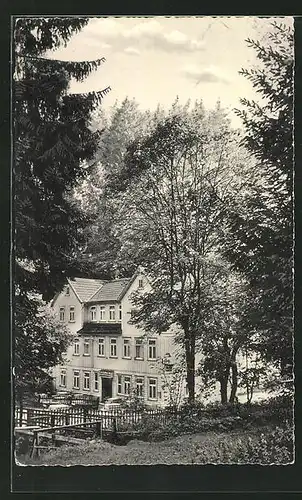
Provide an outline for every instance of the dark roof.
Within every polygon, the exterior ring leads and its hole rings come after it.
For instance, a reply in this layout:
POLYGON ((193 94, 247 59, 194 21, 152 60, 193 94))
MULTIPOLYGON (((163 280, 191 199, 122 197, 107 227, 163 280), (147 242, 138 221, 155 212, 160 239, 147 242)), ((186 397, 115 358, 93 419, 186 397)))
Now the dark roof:
POLYGON ((88 323, 84 323, 83 327, 77 332, 80 335, 88 335, 109 334, 113 334, 118 335, 122 334, 122 330, 121 323, 98 323, 90 322, 88 323))
POLYGON ((117 279, 109 282, 105 282, 101 288, 92 296, 86 302, 102 302, 119 301, 122 297, 126 291, 131 282, 132 282, 133 278, 123 278, 121 279, 117 279))
POLYGON ((104 280, 95 279, 81 278, 74 278, 72 279, 68 279, 69 284, 73 289, 81 302, 87 302, 94 293, 98 291, 103 284, 104 284, 104 280))

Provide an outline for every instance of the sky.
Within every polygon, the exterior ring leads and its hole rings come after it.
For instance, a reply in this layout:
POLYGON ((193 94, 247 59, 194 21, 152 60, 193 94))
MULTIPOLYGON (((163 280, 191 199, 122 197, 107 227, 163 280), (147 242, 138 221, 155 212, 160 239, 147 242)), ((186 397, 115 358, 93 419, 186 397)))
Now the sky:
MULTIPOLYGON (((136 99, 142 109, 155 109, 159 103, 167 109, 177 97, 184 103, 188 100, 203 99, 206 108, 214 107, 218 99, 229 111, 229 115, 234 126, 240 126, 240 121, 232 110, 239 106, 240 97, 251 99, 257 98, 251 85, 247 79, 239 74, 241 68, 251 68, 257 63, 254 50, 249 48, 245 40, 249 38, 258 40, 268 32, 273 18, 239 17, 155 17, 121 17, 91 18, 87 26, 79 33, 72 37, 66 48, 62 48, 53 53, 51 57, 66 60, 90 60, 105 57, 107 61, 82 83, 72 82, 70 91, 75 93, 100 90, 108 86, 113 90, 102 100, 105 109, 113 105, 116 100, 121 101, 127 96, 136 99)), ((292 18, 282 18, 282 22, 291 23, 292 18)))

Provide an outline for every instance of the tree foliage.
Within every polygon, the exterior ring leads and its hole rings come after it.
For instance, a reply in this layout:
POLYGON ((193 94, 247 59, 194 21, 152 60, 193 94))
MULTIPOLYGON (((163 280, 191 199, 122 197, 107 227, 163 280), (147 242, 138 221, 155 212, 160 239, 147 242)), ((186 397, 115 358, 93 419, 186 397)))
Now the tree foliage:
POLYGON ((16 277, 20 284, 21 290, 33 290, 43 294, 45 298, 50 298, 61 286, 64 272, 72 274, 74 264, 74 247, 80 236, 80 229, 84 221, 81 213, 68 195, 73 186, 84 176, 84 170, 81 166, 83 160, 92 158, 96 151, 99 135, 91 131, 89 125, 90 113, 100 101, 107 89, 98 93, 72 94, 68 91, 71 77, 81 81, 102 63, 104 59, 82 63, 61 61, 45 57, 49 51, 67 43, 71 36, 88 23, 86 19, 60 18, 44 19, 34 19, 18 19, 15 24, 14 34, 15 50, 14 101, 14 156, 16 233, 15 250, 17 260, 16 269, 16 277), (25 260, 31 262, 31 274, 26 273, 21 264, 25 260))
POLYGON ((59 322, 50 309, 37 297, 29 299, 26 295, 16 297, 15 308, 15 388, 17 399, 21 402, 23 395, 27 392, 39 392, 51 387, 51 382, 50 377, 47 372, 48 369, 63 361, 63 353, 66 352, 70 339, 70 335, 65 325, 59 322))
POLYGON ((189 393, 189 399, 194 400, 196 341, 207 331, 206 324, 210 317, 213 304, 211 292, 218 277, 224 275, 226 263, 221 258, 221 242, 224 232, 224 212, 241 186, 241 173, 248 160, 243 150, 238 149, 237 133, 231 130, 224 112, 218 104, 216 109, 208 114, 200 101, 189 112, 188 107, 174 109, 167 118, 160 122, 148 136, 133 143, 128 150, 121 176, 125 183, 121 183, 123 193, 120 197, 120 224, 116 229, 121 241, 120 258, 139 262, 147 271, 152 284, 152 290, 142 296, 137 295, 134 299, 140 307, 133 320, 149 331, 160 333, 167 330, 172 325, 176 325, 180 331, 177 337, 184 349, 189 393))
POLYGON ((75 189, 75 198, 80 202, 87 213, 92 216, 92 222, 87 225, 85 232, 85 250, 79 257, 81 264, 87 268, 92 276, 104 278, 111 278, 133 274, 138 264, 134 261, 117 261, 117 256, 120 250, 121 243, 115 231, 115 224, 119 217, 116 197, 122 186, 122 180, 121 173, 124 168, 124 163, 128 148, 132 142, 145 136, 151 129, 161 113, 160 109, 154 113, 140 110, 136 101, 126 98, 121 103, 116 102, 108 114, 104 114, 100 109, 96 110, 93 116, 93 122, 95 130, 101 130, 102 132, 94 159, 89 167, 87 178, 75 189))
POLYGON ((87 18, 59 18, 18 18, 14 25, 14 80, 13 93, 14 153, 15 273, 15 357, 14 361, 17 379, 29 387, 42 371, 56 364, 65 345, 65 336, 54 322, 42 320, 40 314, 40 302, 35 299, 36 294, 48 301, 61 288, 66 275, 71 277, 77 269, 76 249, 81 240, 86 217, 71 199, 72 188, 86 175, 81 163, 92 158, 96 152, 99 134, 90 129, 90 114, 110 88, 86 94, 72 94, 69 89, 71 78, 82 81, 104 62, 104 58, 89 62, 62 61, 52 58, 52 51, 66 45, 70 38, 87 24, 87 18))
POLYGON ((230 212, 230 237, 227 242, 226 253, 233 263, 235 268, 244 272, 254 289, 254 302, 249 313, 253 316, 255 328, 262 331, 258 346, 266 359, 281 363, 283 368, 292 366, 293 270, 293 202, 292 198, 293 174, 293 37, 292 27, 274 23, 267 42, 248 40, 248 45, 257 52, 258 65, 255 69, 242 70, 242 75, 249 79, 258 93, 260 102, 241 100, 243 109, 237 111, 243 122, 245 129, 244 144, 256 159, 257 182, 251 182, 248 190, 244 197, 239 197, 230 212))

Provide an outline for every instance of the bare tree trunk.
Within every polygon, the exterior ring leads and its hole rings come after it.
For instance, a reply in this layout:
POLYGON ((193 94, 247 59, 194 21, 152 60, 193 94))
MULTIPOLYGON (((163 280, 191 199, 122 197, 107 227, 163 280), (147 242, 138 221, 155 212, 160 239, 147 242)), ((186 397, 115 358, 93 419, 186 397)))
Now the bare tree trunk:
POLYGON ((220 387, 221 403, 224 405, 226 405, 228 401, 227 394, 227 390, 228 378, 227 376, 223 376, 219 381, 220 383, 220 387))
POLYGON ((185 351, 186 357, 187 379, 187 386, 189 394, 188 395, 188 400, 190 404, 194 403, 195 397, 195 340, 194 336, 187 331, 185 331, 185 351))
POLYGON ((236 361, 233 361, 231 366, 232 376, 231 391, 229 401, 232 404, 234 404, 235 399, 237 391, 238 383, 238 370, 236 361))

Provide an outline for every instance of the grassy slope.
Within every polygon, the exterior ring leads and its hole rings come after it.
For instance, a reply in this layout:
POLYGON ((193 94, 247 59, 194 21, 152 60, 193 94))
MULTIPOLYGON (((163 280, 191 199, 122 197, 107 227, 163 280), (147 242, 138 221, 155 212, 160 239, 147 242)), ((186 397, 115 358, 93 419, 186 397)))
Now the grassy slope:
MULTIPOLYGON (((247 431, 239 431, 215 433, 211 432, 200 434, 191 434, 180 436, 164 441, 151 443, 135 440, 131 441, 125 446, 118 446, 100 441, 88 441, 78 446, 65 446, 45 454, 39 458, 20 457, 19 462, 30 465, 109 465, 113 464, 124 465, 175 464, 236 463, 233 457, 241 456, 240 463, 254 462, 259 463, 258 445, 253 459, 253 448, 247 449, 247 459, 242 458, 241 450, 249 441, 252 447, 261 437, 258 429, 247 431)), ((283 463, 287 463, 291 461, 285 452, 283 463)), ((270 429, 262 428, 261 433, 266 434, 270 429)), ((267 457, 268 463, 272 463, 270 457, 267 457)))

